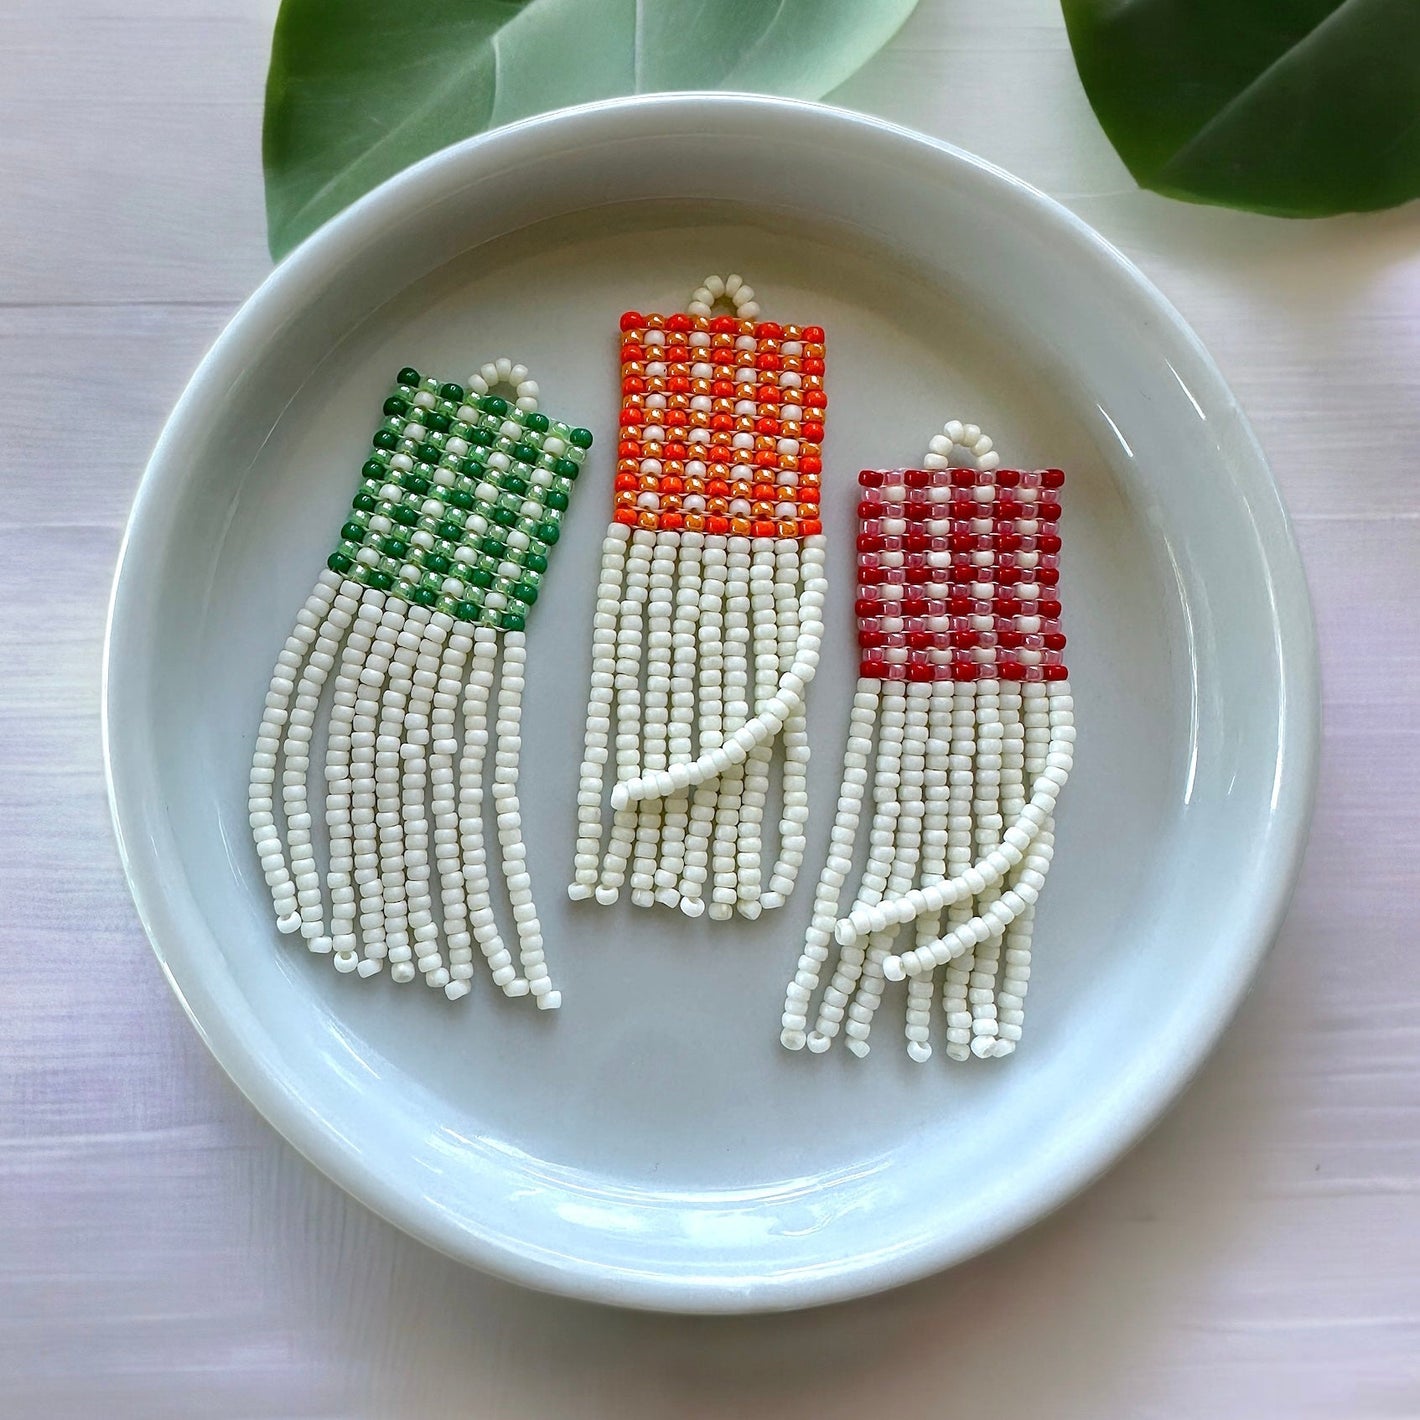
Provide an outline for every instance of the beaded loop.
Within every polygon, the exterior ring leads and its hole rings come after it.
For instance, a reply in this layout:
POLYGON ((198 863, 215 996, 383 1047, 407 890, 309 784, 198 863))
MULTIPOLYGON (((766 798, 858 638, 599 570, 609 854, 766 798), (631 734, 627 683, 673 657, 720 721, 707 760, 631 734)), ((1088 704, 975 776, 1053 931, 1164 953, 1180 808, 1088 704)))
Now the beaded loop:
POLYGON ((746 319, 753 319, 760 314, 760 307, 755 298, 754 290, 737 273, 722 277, 712 274, 693 292, 687 306, 688 313, 694 316, 710 317, 715 301, 726 300, 733 306, 736 315, 746 319))
POLYGON ((517 408, 528 414, 538 410, 539 386, 531 377, 527 366, 503 356, 486 363, 469 377, 467 384, 474 393, 483 398, 501 385, 513 390, 517 408))

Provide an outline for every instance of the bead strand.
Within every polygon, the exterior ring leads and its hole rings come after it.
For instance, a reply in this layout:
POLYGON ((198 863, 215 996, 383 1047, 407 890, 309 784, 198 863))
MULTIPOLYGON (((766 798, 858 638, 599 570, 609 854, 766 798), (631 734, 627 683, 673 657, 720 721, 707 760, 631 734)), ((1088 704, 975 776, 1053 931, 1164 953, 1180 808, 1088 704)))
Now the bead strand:
POLYGON ((409 906, 404 857, 403 813, 401 800, 402 738, 404 711, 412 681, 414 661, 422 634, 422 620, 417 633, 410 629, 415 609, 427 616, 427 609, 409 607, 396 598, 387 604, 376 649, 383 647, 386 634, 392 646, 381 696, 375 759, 376 814, 380 859, 385 939, 392 980, 402 983, 412 980, 416 971, 409 927, 409 906))
MULTIPOLYGON (((646 770, 664 770, 668 761, 669 707, 671 682, 672 622, 674 614, 676 534, 661 530, 654 535, 647 607, 646 678, 643 696, 642 755, 646 770)), ((649 799, 639 806, 630 884, 632 904, 646 908, 655 902, 655 877, 660 855, 662 827, 662 801, 649 799)))
MULTIPOLYGON (((677 550, 675 605, 672 633, 672 659, 668 745, 668 763, 685 764, 693 758, 697 641, 703 541, 703 533, 686 532, 677 550)), ((664 801, 665 824, 661 860, 655 874, 656 900, 671 909, 681 905, 680 883, 685 869, 690 796, 688 790, 678 790, 664 801)))
MULTIPOLYGON (((390 959, 382 878, 389 867, 380 818, 390 812, 397 818, 397 792, 391 808, 387 789, 378 782, 378 739, 380 732, 380 699, 394 648, 394 634, 389 627, 402 622, 404 604, 392 596, 385 600, 379 618, 372 629, 370 648, 358 673, 358 690, 352 729, 352 798, 357 888, 359 892, 360 928, 366 960, 383 961, 390 959)), ((412 981, 413 968, 406 958, 393 958, 391 973, 394 980, 412 981)), ((338 953, 334 961, 338 970, 355 970, 355 961, 345 962, 338 953)))
MULTIPOLYGON (((900 776, 896 785, 888 784, 897 807, 891 865, 885 892, 901 893, 909 889, 918 871, 925 809, 924 788, 931 683, 913 682, 907 686, 900 776)), ((882 966, 896 929, 890 928, 869 938, 862 976, 844 1028, 849 1050, 859 1056, 866 1056, 873 1017, 880 1004, 884 981, 882 966)))
POLYGON ((593 625, 591 685, 588 701, 583 759, 577 800, 579 831, 574 860, 574 880, 567 890, 572 901, 590 898, 599 880, 603 831, 603 788, 609 749, 616 669, 617 633, 630 530, 613 523, 603 543, 601 567, 593 625))
MULTIPOLYGON (((728 568, 727 538, 706 536, 704 551, 702 590, 699 603, 700 629, 700 652, 696 663, 699 682, 699 714, 698 737, 701 753, 718 747, 724 739, 724 646, 723 635, 728 568)), ((710 872, 710 851, 719 786, 713 779, 696 787, 691 801, 687 831, 685 865, 680 888, 682 913, 695 918, 705 912, 704 891, 710 872)))
MULTIPOLYGON (((617 652, 615 681, 617 728, 615 744, 618 782, 633 779, 641 770, 641 695, 645 614, 650 592, 650 571, 654 533, 634 532, 630 546, 617 631, 617 652)), ((614 809, 607 853, 603 861, 596 900, 605 906, 617 901, 635 840, 639 814, 633 805, 614 809)))
MULTIPOLYGON (((1001 727, 1000 818, 1014 822, 1024 807, 1024 742, 1021 715, 1020 683, 1002 680, 999 684, 998 714, 1001 727)), ((995 1049, 999 1033, 997 1021, 997 980, 1003 943, 1000 934, 993 934, 977 948, 968 997, 973 1017, 972 1052, 980 1058, 1000 1053, 995 1049)), ((977 912, 984 911, 1000 898, 1002 889, 998 887, 988 892, 977 905, 977 912)), ((987 844, 987 850, 999 839, 999 826, 987 844)))
MULTIPOLYGON (((877 904, 886 890, 894 858, 896 829, 901 810, 900 791, 906 727, 906 685, 900 681, 890 681, 884 686, 879 717, 879 742, 873 777, 874 814, 869 839, 869 853, 858 890, 855 906, 877 904)), ((838 1004, 839 995, 850 1002, 861 978, 866 960, 865 943, 857 941, 843 948, 831 985, 833 996, 826 996, 819 1011, 816 1035, 831 1041, 838 1033, 846 1008, 838 1004)))
POLYGON ((339 578, 328 571, 322 577, 320 594, 312 599, 328 606, 297 684, 286 727, 286 736, 283 746, 283 796, 291 870, 301 918, 300 931, 312 953, 329 954, 332 949, 332 938, 326 932, 324 902, 312 839, 312 818, 309 801, 309 757, 315 718, 323 688, 352 617, 337 607, 339 578))
POLYGON ((437 681, 431 704, 431 740, 429 762, 435 862, 440 878, 440 897, 450 979, 444 988, 447 999, 456 1000, 469 993, 472 974, 472 945, 460 847, 456 763, 459 747, 455 732, 456 715, 466 667, 474 643, 469 624, 454 621, 444 642, 440 658, 437 681))
POLYGON ((417 632, 423 620, 422 633, 414 653, 411 689, 404 714, 401 748, 401 805, 403 836, 403 864, 408 906, 408 925, 417 967, 431 988, 445 989, 452 978, 441 951, 439 926, 433 915, 430 854, 430 825, 427 806, 430 773, 429 754, 432 703, 443 646, 454 623, 452 617, 442 613, 429 614, 426 608, 413 608, 407 630, 417 632), (413 610, 423 610, 426 618, 415 618, 413 610))
MULTIPOLYGON (((734 537, 728 543, 724 646, 725 650, 723 727, 726 738, 730 740, 751 717, 749 669, 750 641, 750 540, 734 537)), ((712 919, 725 920, 732 915, 738 899, 738 832, 744 784, 744 762, 728 766, 719 776, 712 855, 712 889, 709 914, 712 919)))
MULTIPOLYGON (((841 783, 827 859, 816 889, 811 921, 795 974, 787 988, 781 1024, 781 1043, 794 1051, 808 1045, 816 1054, 828 1048, 831 1039, 821 1034, 806 1035, 808 1011, 828 956, 839 911, 843 887, 852 868, 881 693, 879 680, 860 677, 853 700, 844 759, 844 776, 841 783)), ((825 1001, 840 1011, 847 1005, 847 995, 830 986, 825 993, 825 1001)))
POLYGON ((359 942, 356 933, 357 894, 369 870, 378 878, 378 857, 366 854, 360 834, 366 824, 373 834, 373 725, 362 733, 360 752, 354 749, 356 733, 355 721, 360 694, 360 676, 383 610, 384 594, 368 588, 359 593, 354 621, 344 644, 336 676, 334 701, 327 739, 327 819, 330 841, 330 857, 327 880, 332 906, 331 931, 336 963, 359 965, 368 960, 375 962, 374 971, 380 968, 381 958, 358 958, 359 942), (369 780, 357 771, 364 763, 368 749, 369 780))
MULTIPOLYGON (((934 682, 930 686, 927 735, 924 758, 924 808, 920 875, 923 885, 941 881, 945 875, 950 797, 948 785, 951 747, 953 694, 950 683, 934 682)), ((931 1058, 931 1019, 936 982, 930 973, 908 980, 905 1032, 909 1057, 919 1064, 931 1058)), ((926 914, 914 924, 918 944, 931 940, 937 933, 938 914, 926 914)))
MULTIPOLYGON (((979 862, 999 844, 1004 825, 1002 796, 1005 731, 1001 710, 1001 682, 992 678, 978 682, 977 707, 977 737, 973 812, 975 856, 979 862)), ((984 1032, 994 1029, 994 989, 1000 949, 1000 936, 992 931, 973 945, 974 955, 968 982, 968 1003, 972 1016, 972 1052, 979 1057, 990 1050, 981 1044, 984 1032)), ((1000 897, 999 885, 988 885, 977 897, 973 905, 976 913, 981 915, 1000 897)))
MULTIPOLYGON (((763 887, 763 822, 768 793, 772 741, 754 748, 745 762, 736 859, 738 912, 750 919, 760 916, 763 887)), ((778 632, 774 591, 775 549, 774 539, 756 539, 752 543, 749 587, 751 622, 753 712, 758 715, 775 692, 780 674, 778 632)))
POLYGON ((473 633, 473 652, 463 700, 464 744, 460 763, 459 796, 460 840, 469 920, 473 936, 485 958, 494 983, 509 997, 527 994, 528 982, 518 975, 511 956, 500 935, 493 912, 483 820, 484 772, 490 735, 488 709, 495 677, 498 635, 491 627, 475 626, 473 633))
POLYGON ((554 989, 545 961, 544 942, 531 888, 518 794, 521 737, 521 719, 526 667, 526 636, 522 631, 508 631, 502 638, 502 671, 498 691, 497 738, 492 790, 503 873, 514 919, 523 978, 541 1011, 559 1008, 562 995, 554 989))
MULTIPOLYGON (((786 719, 783 734, 782 798, 778 857, 770 873, 768 888, 761 901, 765 911, 781 907, 796 885, 807 843, 805 831, 808 815, 807 775, 810 753, 805 712, 801 709, 786 719)), ((778 628, 779 676, 791 670, 798 642, 801 565, 800 550, 797 542, 785 542, 777 548, 775 574, 775 616, 778 628)))
MULTIPOLYGON (((976 751, 976 683, 956 683, 953 699, 949 776, 946 870, 953 879, 964 873, 972 863, 974 845, 972 807, 975 792, 974 771, 976 751)), ((974 958, 968 956, 948 963, 943 988, 947 1057, 962 1061, 970 1058, 972 1020, 968 998, 969 980, 974 958)), ((973 915, 971 900, 968 896, 946 908, 948 930, 965 925, 973 915)), ((929 951, 938 934, 935 930, 941 911, 929 914, 930 929, 925 926, 917 934, 917 951, 929 951)))
MULTIPOLYGON (((290 702, 297 688, 295 680, 335 598, 340 579, 328 571, 321 576, 301 612, 278 657, 266 695, 249 777, 249 825, 277 916, 279 929, 287 934, 299 931, 302 922, 297 889, 288 866, 275 813, 274 792, 282 729, 288 722, 290 702)), ((288 798, 282 793, 283 815, 288 798)))
MULTIPOLYGON (((356 697, 357 676, 349 669, 368 647, 372 621, 362 621, 361 586, 352 580, 343 580, 332 609, 343 642, 335 668, 333 706, 327 730, 325 761, 325 815, 329 852, 326 886, 331 910, 330 933, 331 949, 348 960, 356 956, 358 942, 352 931, 355 907, 353 826, 351 816, 353 787, 350 768, 352 722, 356 697)), ((364 972, 367 976, 379 969, 379 962, 364 972)))
MULTIPOLYGON (((994 1053, 1000 1057, 1013 1052, 1020 1039, 1024 1015, 1024 1000, 1029 987, 1031 951, 1036 905, 1030 902, 1007 928, 1004 940, 1004 968, 997 999, 999 1033, 994 1053)), ((1024 739, 1024 772, 1029 777, 1035 777, 1044 768, 1050 737, 1049 717, 1045 687, 1041 684, 1028 682, 1022 688, 1022 724, 1024 739)), ((1052 816, 1041 830, 1040 840, 1054 846, 1054 820, 1052 816)), ((1012 875, 1011 888, 1018 887, 1019 872, 1012 875)))

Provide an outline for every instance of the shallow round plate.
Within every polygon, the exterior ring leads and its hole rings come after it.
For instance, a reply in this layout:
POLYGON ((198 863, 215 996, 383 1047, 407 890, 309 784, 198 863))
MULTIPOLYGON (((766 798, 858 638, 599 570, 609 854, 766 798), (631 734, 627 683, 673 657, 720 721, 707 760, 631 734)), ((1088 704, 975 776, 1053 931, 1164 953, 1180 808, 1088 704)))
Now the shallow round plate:
POLYGON ((686 95, 607 103, 534 120, 449 148, 385 185, 309 240, 251 297, 200 367, 166 428, 138 491, 114 592, 106 660, 106 750, 114 816, 135 899, 164 969, 210 1049, 259 1109, 320 1168, 385 1217, 451 1255, 537 1287, 633 1306, 719 1312, 808 1305, 894 1285, 962 1259, 1026 1225, 1079 1188, 1136 1139, 1182 1086, 1232 1015, 1280 919, 1300 856, 1314 785, 1318 703, 1308 599, 1283 511, 1259 450, 1219 373, 1175 312, 1121 256, 1051 200, 969 155, 884 123, 826 108, 736 96, 686 95), (546 1016, 487 987, 457 1005, 421 986, 345 978, 276 933, 245 823, 245 773, 272 658, 330 546, 386 384, 402 364, 457 377, 505 350, 533 366, 550 411, 591 425, 599 436, 531 631, 525 791, 532 872, 565 1008, 546 1016), (811 699, 813 821, 806 878, 786 909, 753 924, 688 922, 678 914, 566 901, 596 561, 609 510, 617 398, 616 321, 623 308, 678 310, 704 273, 735 268, 757 285, 767 318, 824 324, 829 334, 828 523, 833 585, 824 665, 811 699), (790 1055, 778 1045, 778 1018, 825 848, 855 666, 850 616, 855 471, 918 461, 930 434, 955 415, 993 431, 1008 463, 1067 467, 1063 593, 1079 726, 1076 773, 1062 803, 1055 868, 1042 905, 1024 1046, 1008 1061, 910 1063, 895 992, 878 1015, 871 1057, 790 1055))

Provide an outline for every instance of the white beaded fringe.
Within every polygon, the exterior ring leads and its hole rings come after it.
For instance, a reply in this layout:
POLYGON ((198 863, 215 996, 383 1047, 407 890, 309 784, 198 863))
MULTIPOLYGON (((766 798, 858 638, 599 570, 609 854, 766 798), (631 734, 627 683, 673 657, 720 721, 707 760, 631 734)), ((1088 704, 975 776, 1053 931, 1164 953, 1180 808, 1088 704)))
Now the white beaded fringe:
POLYGON ((323 570, 276 662, 257 737, 249 786, 249 822, 281 932, 302 934, 312 952, 330 953, 337 971, 372 977, 388 964, 391 980, 406 984, 417 976, 455 1001, 470 992, 474 941, 482 951, 494 981, 507 996, 532 995, 540 1009, 556 1009, 562 1000, 549 975, 528 872, 517 791, 526 651, 525 633, 476 627, 376 590, 323 570), (330 848, 322 892, 309 799, 309 755, 316 716, 330 672, 335 671, 325 750, 325 817, 330 848), (500 936, 494 914, 484 824, 489 744, 494 750, 491 783, 499 862, 515 921, 517 961, 500 936), (432 879, 437 871, 440 906, 435 910, 432 879))
POLYGON ((593 630, 592 669, 578 804, 578 831, 569 896, 611 904, 629 882, 632 903, 677 907, 688 916, 751 917, 782 905, 795 884, 805 846, 808 747, 803 698, 817 668, 822 641, 824 538, 798 540, 630 530, 614 523, 605 538, 593 630), (781 791, 777 857, 766 866, 766 811, 776 771, 781 791), (607 820, 607 767, 614 749, 614 772, 607 820))

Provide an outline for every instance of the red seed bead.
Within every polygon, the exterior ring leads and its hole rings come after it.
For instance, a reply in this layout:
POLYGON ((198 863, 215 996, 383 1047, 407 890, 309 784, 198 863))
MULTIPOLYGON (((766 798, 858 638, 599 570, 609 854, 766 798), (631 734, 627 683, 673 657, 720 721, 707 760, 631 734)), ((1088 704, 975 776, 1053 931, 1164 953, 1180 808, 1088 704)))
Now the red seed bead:
POLYGON ((1045 646, 1048 650, 1057 651, 1063 650, 1068 642, 1064 634, 1057 632, 1049 632, 1044 635, 1043 640, 1045 646))
POLYGON ((802 504, 816 505, 820 502, 821 491, 818 487, 811 485, 800 485, 796 492, 796 498, 802 504))
POLYGON ((620 317, 620 329, 624 332, 639 328, 645 325, 645 317, 634 311, 628 311, 620 317))
POLYGON ((824 436, 824 424, 818 420, 804 420, 801 425, 800 434, 803 440, 813 443, 821 443, 824 436))
POLYGON ((675 313, 666 318, 665 329, 670 332, 689 332, 692 328, 692 319, 689 315, 682 313, 675 313))
POLYGON ((1048 489, 1056 489, 1062 487, 1065 480, 1064 471, 1057 468, 1044 469, 1041 474, 1041 484, 1048 489))
POLYGON ((812 474, 820 474, 822 470, 822 463, 820 458, 815 455, 803 456, 799 457, 799 466, 801 471, 812 474))
POLYGON ((1018 661, 1007 659, 998 663, 996 670, 998 678, 1010 681, 1023 681, 1026 677, 1025 668, 1018 661))
POLYGON ((684 519, 680 512, 672 510, 662 511, 660 518, 660 525, 663 530, 678 530, 683 527, 684 519))
POLYGON ((822 523, 817 519, 801 519, 799 529, 802 536, 806 537, 817 536, 822 533, 822 523))
POLYGON ((706 517, 706 532, 717 535, 728 533, 730 529, 730 522, 728 518, 721 515, 712 514, 706 517))
POLYGON ((1043 586, 1054 586, 1058 583, 1059 577, 1058 569, 1052 568, 1040 568, 1035 571, 1035 580, 1043 586))
POLYGON ((1037 602, 1036 609, 1037 614, 1048 619, 1054 619, 1059 617, 1061 613, 1061 603, 1054 599, 1041 599, 1037 602))
POLYGON ((996 483, 1003 488, 1013 488, 1018 486, 1020 482, 1020 474, 1018 470, 1010 469, 998 469, 995 473, 996 483))
POLYGON ((614 511, 613 520, 619 524, 633 526, 637 523, 637 512, 632 508, 618 508, 614 511))
POLYGON ((754 331, 755 336, 760 339, 779 339, 783 337, 783 327, 773 322, 761 322, 755 326, 754 331))
POLYGON ((1059 552, 1061 545, 1061 539, 1055 534, 1041 534, 1037 540, 1038 549, 1043 553, 1050 554, 1059 552))
POLYGON ((1060 503, 1053 501, 1043 501, 1037 505, 1036 516, 1046 521, 1053 522, 1060 518, 1062 510, 1060 503))
POLYGON ((738 332, 738 322, 734 317, 724 316, 712 317, 710 324, 711 331, 716 334, 733 334, 738 332))
POLYGON ((630 472, 618 472, 614 480, 614 489, 620 491, 637 489, 639 485, 639 479, 636 473, 630 472))
POLYGON ((882 471, 876 470, 863 470, 859 473, 858 480, 862 487, 879 487, 883 484, 884 478, 882 471))
POLYGON ((620 415, 620 425, 624 428, 641 426, 644 422, 644 411, 637 408, 624 408, 620 415))
POLYGON ((884 537, 878 534, 860 533, 855 541, 858 552, 880 552, 884 549, 885 541, 884 537))
POLYGON ((804 343, 817 344, 822 344, 826 338, 823 328, 816 326, 803 327, 801 334, 804 343))
POLYGON ((1062 665, 1049 665, 1044 667, 1044 676, 1046 680, 1056 681, 1063 680, 1068 678, 1068 671, 1066 667, 1062 665))
POLYGON ((861 595, 855 602, 855 615, 860 619, 871 617, 877 614, 881 607, 880 603, 876 598, 865 595, 861 595))
POLYGON ((965 488, 974 486, 976 477, 975 470, 966 468, 954 468, 950 470, 952 487, 965 488))
POLYGON ((821 390, 811 390, 804 391, 802 401, 803 407, 813 409, 821 409, 826 408, 827 401, 825 393, 821 390))

